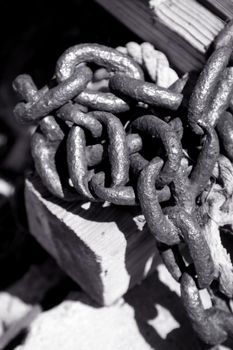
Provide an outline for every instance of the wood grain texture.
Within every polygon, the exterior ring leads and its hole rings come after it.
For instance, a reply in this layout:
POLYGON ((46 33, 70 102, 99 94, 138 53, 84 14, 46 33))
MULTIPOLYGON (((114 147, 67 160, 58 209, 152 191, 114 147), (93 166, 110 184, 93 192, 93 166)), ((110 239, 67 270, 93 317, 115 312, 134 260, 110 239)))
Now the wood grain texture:
POLYGON ((214 38, 223 27, 224 23, 221 19, 196 1, 194 0, 165 0, 161 1, 137 0, 95 0, 100 4, 135 33, 142 39, 150 42, 158 49, 164 52, 168 57, 171 63, 182 73, 195 69, 200 69, 205 60, 205 54, 214 38))
POLYGON ((142 280, 149 272, 153 270, 158 260, 158 255, 153 237, 147 232, 144 219, 133 210, 112 206, 104 206, 100 204, 80 203, 66 203, 56 199, 50 195, 41 183, 39 179, 34 177, 26 180, 25 193, 26 204, 30 230, 38 241, 55 259, 60 267, 75 281, 95 300, 102 305, 109 305, 123 295, 129 288, 142 280))
POLYGON ((215 14, 224 20, 232 19, 233 15, 233 4, 232 0, 199 0, 200 4, 201 3, 213 13, 215 14))

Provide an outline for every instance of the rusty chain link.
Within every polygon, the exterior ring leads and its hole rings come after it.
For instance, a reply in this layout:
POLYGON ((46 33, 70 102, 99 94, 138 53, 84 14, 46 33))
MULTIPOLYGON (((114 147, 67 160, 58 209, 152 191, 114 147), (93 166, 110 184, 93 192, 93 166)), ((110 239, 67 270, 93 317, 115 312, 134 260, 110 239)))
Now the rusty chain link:
POLYGON ((46 86, 38 91, 31 77, 24 75, 17 77, 13 85, 22 100, 15 108, 14 112, 17 119, 26 124, 37 124, 37 128, 32 138, 32 153, 36 170, 45 186, 54 196, 67 200, 107 201, 117 205, 140 205, 149 230, 155 238, 163 261, 172 275, 181 285, 181 296, 185 308, 195 330, 202 341, 209 344, 218 344, 226 340, 233 331, 233 316, 229 309, 223 311, 216 305, 205 311, 198 290, 207 288, 211 294, 213 284, 220 283, 218 278, 210 248, 202 229, 202 193, 210 188, 213 171, 221 150, 232 162, 233 158, 233 117, 230 112, 233 89, 233 68, 228 66, 232 56, 233 26, 231 22, 216 40, 213 52, 200 75, 190 96, 186 94, 185 88, 190 78, 187 73, 166 89, 159 87, 151 81, 145 81, 142 67, 131 57, 114 49, 95 44, 82 44, 69 48, 58 60, 55 71, 56 85, 50 89, 46 86))

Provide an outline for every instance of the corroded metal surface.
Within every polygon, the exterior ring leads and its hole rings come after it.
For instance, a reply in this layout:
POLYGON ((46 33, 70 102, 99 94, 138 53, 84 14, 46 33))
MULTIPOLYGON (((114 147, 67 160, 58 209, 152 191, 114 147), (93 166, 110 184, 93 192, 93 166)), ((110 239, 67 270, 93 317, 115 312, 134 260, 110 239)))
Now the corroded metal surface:
POLYGON ((199 77, 194 90, 191 96, 189 106, 188 120, 194 132, 199 134, 203 134, 202 130, 198 124, 198 121, 203 119, 209 107, 209 104, 213 97, 214 92, 219 81, 228 63, 232 53, 232 48, 227 46, 226 47, 222 47, 214 51, 210 57, 205 67, 201 73, 199 77))
POLYGON ((110 87, 115 94, 119 94, 126 97, 129 97, 137 101, 143 102, 153 106, 158 106, 169 109, 174 110, 178 109, 182 101, 182 94, 168 90, 169 89, 160 88, 152 83, 144 82, 140 80, 126 76, 122 74, 115 74, 110 80, 110 87))

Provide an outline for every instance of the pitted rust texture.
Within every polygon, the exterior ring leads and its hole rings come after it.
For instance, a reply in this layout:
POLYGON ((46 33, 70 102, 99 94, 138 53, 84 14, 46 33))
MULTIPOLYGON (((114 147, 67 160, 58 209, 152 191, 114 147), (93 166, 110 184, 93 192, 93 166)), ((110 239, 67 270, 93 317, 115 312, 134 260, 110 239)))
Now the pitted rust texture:
POLYGON ((77 125, 90 132, 92 136, 92 137, 97 138, 101 137, 102 131, 102 126, 100 122, 94 117, 91 115, 87 113, 83 113, 76 104, 71 104, 73 103, 69 102, 62 107, 57 111, 57 116, 63 120, 72 122, 75 125, 77 125))
POLYGON ((182 154, 182 147, 178 137, 176 133, 173 128, 169 126, 166 122, 153 115, 146 115, 136 119, 132 124, 132 128, 150 135, 153 137, 159 138, 165 150, 167 160, 164 166, 161 170, 160 174, 158 174, 156 181, 159 186, 163 186, 171 183, 175 176, 175 173, 179 170, 182 154))
POLYGON ((194 90, 191 96, 189 104, 188 119, 190 125, 195 133, 199 134, 203 134, 203 131, 198 124, 199 121, 203 119, 205 120, 205 116, 209 109, 209 104, 213 97, 216 88, 220 80, 224 70, 228 64, 232 53, 231 47, 225 46, 215 50, 208 60, 206 65, 200 75, 197 82, 194 90))
POLYGON ((104 183, 105 181, 105 176, 103 172, 97 174, 92 177, 91 182, 91 186, 95 195, 101 199, 112 203, 118 205, 125 205, 132 206, 137 205, 137 201, 136 199, 135 192, 132 186, 125 186, 121 185, 110 187, 105 187, 104 183))
POLYGON ((111 170, 112 187, 116 186, 125 185, 129 180, 129 156, 127 144, 126 135, 122 124, 118 118, 112 114, 105 112, 96 111, 88 113, 99 121, 105 126, 107 135, 108 143, 108 149, 110 166, 111 170))
POLYGON ((79 94, 85 88, 87 84, 92 78, 92 73, 89 68, 84 66, 85 67, 79 67, 71 77, 66 80, 50 90, 46 89, 42 94, 41 92, 41 97, 37 98, 38 97, 33 98, 32 102, 24 103, 19 103, 16 107, 14 112, 17 118, 25 122, 32 122, 45 116, 56 109, 60 107, 73 98, 79 94))
POLYGON ((181 104, 182 100, 182 94, 166 89, 157 87, 155 84, 146 82, 120 74, 115 74, 110 80, 110 87, 113 92, 122 96, 129 97, 137 101, 146 103, 152 106, 157 106, 169 109, 174 110, 178 109, 181 104))
POLYGON ((186 272, 182 275, 181 282, 181 295, 185 309, 186 310, 191 321, 194 329, 205 343, 214 345, 219 344, 223 342, 227 339, 227 332, 221 327, 208 315, 208 311, 204 309, 202 304, 197 286, 192 276, 186 272))
POLYGON ((223 148, 227 157, 229 158, 232 163, 233 161, 233 117, 231 113, 227 112, 225 112, 221 117, 216 126, 217 131, 220 141, 220 143, 222 143, 223 148))
POLYGON ((136 79, 143 79, 144 75, 142 70, 138 64, 134 60, 127 56, 114 49, 102 45, 94 44, 80 44, 82 45, 77 45, 70 48, 65 51, 62 56, 58 59, 56 67, 56 75, 59 82, 63 81, 67 79, 74 74, 76 66, 84 62, 93 62, 101 67, 105 67, 109 70, 115 72, 123 73, 136 79))
POLYGON ((120 98, 109 92, 94 91, 86 89, 75 98, 75 101, 88 107, 92 109, 102 110, 108 112, 114 113, 118 113, 125 112, 130 110, 130 106, 127 102, 120 98))
POLYGON ((95 200, 91 193, 88 186, 89 174, 88 169, 88 165, 86 156, 85 152, 86 146, 86 140, 84 130, 79 126, 72 126, 72 128, 70 129, 67 141, 67 154, 68 166, 70 178, 77 192, 85 198, 91 200, 95 200))
POLYGON ((197 197, 205 188, 213 172, 214 167, 218 159, 220 151, 219 146, 219 142, 216 131, 211 127, 206 127, 205 130, 206 137, 203 143, 202 149, 199 154, 195 165, 194 166, 190 175, 190 182, 194 192, 194 196, 197 197))
POLYGON ((192 258, 195 268, 197 274, 198 284, 201 289, 207 288, 211 283, 214 277, 214 267, 209 248, 204 236, 201 232, 200 228, 197 221, 195 220, 194 216, 179 208, 172 208, 170 207, 165 209, 165 212, 168 217, 173 223, 182 233, 184 239, 189 249, 190 255, 192 258))
POLYGON ((150 230, 152 234, 156 237, 157 241, 170 245, 178 244, 180 241, 179 235, 180 233, 176 226, 164 216, 161 208, 159 204, 158 197, 155 185, 156 180, 163 165, 163 161, 159 158, 154 158, 141 172, 138 180, 137 189, 138 195, 142 210, 150 230))
MULTIPOLYGON (((32 153, 36 170, 47 189, 55 196, 65 200, 102 202, 107 201, 115 205, 132 206, 140 206, 149 230, 154 237, 164 263, 173 277, 181 284, 181 295, 183 303, 194 329, 202 341, 211 344, 218 344, 227 339, 228 335, 232 335, 233 317, 228 307, 223 310, 219 308, 220 303, 216 303, 209 309, 205 310, 202 305, 199 293, 200 289, 207 288, 213 295, 213 285, 218 283, 219 275, 215 268, 210 248, 202 229, 202 224, 205 219, 201 215, 204 204, 202 194, 211 191, 216 164, 222 156, 220 150, 228 160, 233 161, 233 118, 229 110, 233 112, 233 69, 230 65, 232 60, 233 22, 230 22, 217 38, 213 46, 214 50, 202 71, 190 96, 189 85, 193 74, 187 74, 180 78, 167 89, 160 88, 150 81, 145 81, 143 69, 130 57, 116 50, 97 44, 85 44, 77 45, 65 51, 58 60, 55 71, 56 82, 50 90, 47 84, 39 91, 29 75, 21 75, 16 78, 13 85, 21 100, 15 108, 15 116, 21 123, 38 125, 32 137, 32 153)), ((221 288, 221 292, 228 289, 221 288)))

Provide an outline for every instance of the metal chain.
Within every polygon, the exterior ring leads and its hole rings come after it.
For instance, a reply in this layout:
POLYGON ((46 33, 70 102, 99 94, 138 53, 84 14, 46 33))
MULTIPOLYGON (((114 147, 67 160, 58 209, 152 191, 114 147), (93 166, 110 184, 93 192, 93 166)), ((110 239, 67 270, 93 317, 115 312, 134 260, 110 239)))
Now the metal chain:
POLYGON ((47 189, 55 196, 64 200, 108 201, 117 205, 140 205, 150 231, 155 238, 163 261, 172 275, 181 285, 181 296, 185 308, 195 330, 202 341, 209 344, 218 344, 226 340, 228 335, 232 335, 233 316, 229 308, 223 311, 217 304, 205 311, 199 295, 199 289, 207 288, 212 294, 212 285, 220 284, 209 245, 202 231, 202 193, 208 189, 213 172, 220 155, 220 141, 222 150, 229 159, 233 160, 232 145, 233 117, 227 109, 231 106, 231 98, 233 90, 233 68, 228 66, 232 56, 233 26, 232 21, 216 40, 214 51, 200 75, 190 96, 188 87, 190 80, 187 74, 179 79, 168 88, 162 88, 150 81, 145 81, 143 70, 133 58, 117 50, 95 44, 87 44, 77 45, 66 50, 58 60, 55 72, 55 86, 50 89, 46 86, 39 91, 29 75, 20 75, 14 82, 14 87, 23 102, 18 103, 14 111, 16 117, 21 123, 38 125, 32 139, 32 153, 36 170, 47 189))

